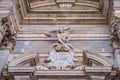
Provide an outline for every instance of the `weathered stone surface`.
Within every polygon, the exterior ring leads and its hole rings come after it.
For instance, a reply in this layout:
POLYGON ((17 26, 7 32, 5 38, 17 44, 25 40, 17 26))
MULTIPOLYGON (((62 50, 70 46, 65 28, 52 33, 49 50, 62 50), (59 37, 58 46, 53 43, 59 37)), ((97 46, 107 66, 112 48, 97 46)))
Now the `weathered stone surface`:
POLYGON ((0 50, 0 73, 4 67, 5 67, 8 62, 8 58, 10 54, 9 50, 0 50))
MULTIPOLYGON (((111 31, 111 22, 115 22, 120 20, 120 0, 0 0, 0 17, 4 17, 5 15, 9 15, 10 19, 10 25, 13 31, 17 35, 16 44, 14 47, 9 46, 0 50, 0 73, 3 67, 3 80, 106 80, 119 79, 120 67, 120 41, 111 41, 110 33, 115 33, 116 29, 111 31), (63 34, 58 33, 59 28, 71 27, 72 29, 70 36, 69 34, 68 42, 64 37, 68 37, 63 34), (58 37, 47 37, 45 34, 47 31, 51 33, 52 31, 58 37), (65 45, 68 44, 74 47, 69 49, 65 45), (51 45, 56 44, 61 46, 55 47, 51 45), (72 64, 69 69, 65 68, 72 64), (85 53, 84 50, 88 50, 88 53, 85 53), (57 68, 53 70, 54 66, 57 68), (7 48, 8 48, 10 52, 8 52, 7 48), (78 61, 74 61, 75 58, 78 61), (8 65, 6 63, 8 59, 8 65), (61 39, 60 34, 62 37, 62 38, 61 39), (58 47, 62 47, 58 49, 58 47)), ((0 37, 1 41, 5 36, 1 35, 0 37)), ((119 35, 119 32, 116 33, 119 35)))
MULTIPOLYGON (((81 40, 83 41, 79 41, 75 40, 77 41, 70 41, 70 43, 74 46, 75 50, 75 51, 80 52, 84 51, 82 50, 87 50, 99 52, 112 52, 110 45, 110 41, 85 41, 81 40)), ((26 45, 27 42, 21 41, 17 41, 15 47, 14 51, 17 52, 21 52, 22 49, 24 49, 23 53, 24 52, 28 52, 33 51, 36 50, 34 51, 48 52, 50 50, 51 46, 55 41, 29 41, 29 44, 26 45)))

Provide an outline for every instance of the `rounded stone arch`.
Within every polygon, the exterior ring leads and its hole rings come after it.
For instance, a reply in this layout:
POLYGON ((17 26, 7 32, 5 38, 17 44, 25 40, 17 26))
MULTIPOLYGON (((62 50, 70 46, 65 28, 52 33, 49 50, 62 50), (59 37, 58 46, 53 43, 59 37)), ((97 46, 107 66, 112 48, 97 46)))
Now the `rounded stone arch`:
POLYGON ((91 61, 95 61, 98 65, 99 63, 99 66, 112 66, 113 64, 105 57, 98 54, 87 51, 83 51, 83 63, 86 65, 90 66, 91 61))
POLYGON ((10 63, 9 66, 16 66, 23 62, 28 60, 33 59, 37 62, 38 59, 37 54, 31 53, 33 54, 23 54, 15 59, 14 58, 13 62, 10 63))

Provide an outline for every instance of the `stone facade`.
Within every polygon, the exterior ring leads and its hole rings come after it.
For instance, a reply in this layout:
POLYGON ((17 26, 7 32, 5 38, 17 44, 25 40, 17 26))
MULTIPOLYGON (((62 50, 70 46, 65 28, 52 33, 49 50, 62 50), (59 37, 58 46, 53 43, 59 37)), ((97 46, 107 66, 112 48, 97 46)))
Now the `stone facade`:
POLYGON ((0 80, 120 80, 120 22, 120 0, 0 0, 0 80))

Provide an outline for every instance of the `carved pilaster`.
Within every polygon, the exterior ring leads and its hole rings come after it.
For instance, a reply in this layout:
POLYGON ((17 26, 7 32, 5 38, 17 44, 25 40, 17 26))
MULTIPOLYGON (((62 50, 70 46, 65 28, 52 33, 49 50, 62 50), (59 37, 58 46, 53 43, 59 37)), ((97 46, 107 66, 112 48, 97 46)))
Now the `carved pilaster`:
POLYGON ((111 24, 111 28, 110 29, 111 35, 110 36, 113 47, 114 47, 119 43, 120 39, 120 21, 118 20, 114 20, 111 24))
MULTIPOLYGON (((112 14, 111 17, 112 21, 111 22, 110 33, 111 31, 111 38, 112 46, 114 51, 113 55, 114 63, 114 70, 118 71, 117 72, 117 75, 119 75, 120 69, 120 14, 119 16, 120 12, 119 13, 120 9, 120 3, 119 5, 120 1, 120 0, 114 0, 113 3, 113 11, 110 13, 112 14)), ((118 77, 116 76, 116 78, 120 78, 118 77)))
POLYGON ((112 19, 110 23, 110 27, 111 37, 111 41, 114 42, 119 42, 120 40, 120 16, 119 18, 116 14, 116 10, 114 10, 110 13, 113 13, 111 15, 111 19, 112 19))

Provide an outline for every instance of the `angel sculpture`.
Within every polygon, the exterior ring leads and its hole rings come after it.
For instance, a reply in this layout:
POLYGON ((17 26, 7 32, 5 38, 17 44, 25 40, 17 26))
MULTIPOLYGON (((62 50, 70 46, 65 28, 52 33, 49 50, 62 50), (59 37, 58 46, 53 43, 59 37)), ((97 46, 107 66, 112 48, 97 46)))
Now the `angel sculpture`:
POLYGON ((57 50, 64 51, 68 51, 69 50, 68 43, 70 36, 69 38, 70 31, 71 33, 71 28, 69 27, 64 29, 62 28, 58 29, 60 30, 49 31, 44 34, 48 37, 52 37, 57 38, 57 43, 54 45, 52 46, 58 45, 54 48, 57 50))
POLYGON ((46 60, 48 63, 49 61, 49 67, 55 67, 57 69, 61 69, 59 68, 65 69, 69 67, 70 70, 70 67, 74 67, 74 61, 78 61, 74 58, 74 53, 75 53, 73 48, 71 44, 68 43, 70 36, 69 38, 70 31, 71 33, 71 28, 63 28, 65 29, 62 28, 58 30, 50 31, 49 31, 44 34, 48 37, 52 37, 57 38, 57 42, 52 45, 52 48, 50 52, 49 51, 50 55, 46 60))

